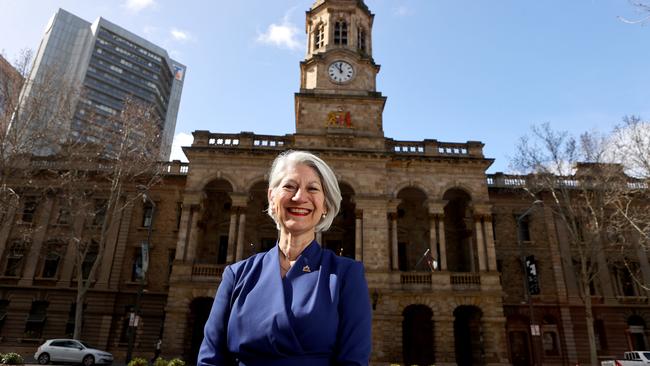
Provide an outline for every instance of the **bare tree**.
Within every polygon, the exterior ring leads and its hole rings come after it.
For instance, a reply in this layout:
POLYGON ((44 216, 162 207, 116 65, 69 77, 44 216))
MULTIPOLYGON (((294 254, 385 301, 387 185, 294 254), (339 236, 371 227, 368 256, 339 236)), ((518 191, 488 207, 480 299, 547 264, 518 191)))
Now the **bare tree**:
POLYGON ((596 133, 585 133, 575 139, 566 132, 556 131, 547 123, 533 127, 531 136, 522 137, 512 165, 516 170, 529 174, 526 179, 526 192, 535 197, 543 198, 545 205, 552 210, 560 232, 566 233, 566 239, 574 264, 581 297, 584 303, 591 364, 598 365, 592 298, 597 279, 608 275, 609 264, 620 259, 616 256, 604 253, 620 253, 612 241, 612 232, 620 229, 612 217, 617 211, 616 201, 627 190, 627 179, 621 165, 606 161, 608 141, 607 137, 596 133))
POLYGON ((19 192, 10 182, 18 182, 17 177, 27 178, 31 171, 28 167, 30 158, 34 153, 45 153, 62 141, 65 131, 60 127, 73 118, 74 106, 78 96, 77 88, 61 78, 54 68, 44 68, 38 78, 29 78, 29 74, 32 57, 31 51, 25 49, 14 63, 13 68, 7 64, 3 66, 0 84, 0 217, 4 216, 16 209, 19 201, 19 192))
POLYGON ((125 98, 122 111, 108 117, 98 116, 88 117, 121 127, 110 136, 110 143, 99 145, 78 141, 69 141, 61 147, 55 158, 57 177, 51 182, 57 185, 55 190, 70 214, 72 222, 83 223, 85 218, 91 218, 93 222, 87 224, 95 230, 84 230, 84 225, 73 225, 69 242, 75 257, 76 284, 77 288, 75 318, 74 339, 80 339, 83 313, 83 303, 96 278, 103 261, 110 230, 118 224, 125 208, 137 200, 159 181, 162 171, 162 165, 157 160, 160 143, 160 122, 153 106, 132 98, 125 98))

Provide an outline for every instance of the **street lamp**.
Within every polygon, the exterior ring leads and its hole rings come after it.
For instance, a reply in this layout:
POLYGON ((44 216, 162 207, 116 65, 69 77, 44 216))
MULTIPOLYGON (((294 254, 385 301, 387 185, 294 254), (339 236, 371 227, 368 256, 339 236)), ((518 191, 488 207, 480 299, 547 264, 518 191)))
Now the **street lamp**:
POLYGON ((539 325, 535 323, 533 308, 532 297, 530 291, 530 286, 527 269, 526 260, 523 247, 523 242, 521 230, 521 222, 539 205, 543 204, 543 201, 539 200, 535 200, 529 208, 516 218, 517 238, 524 278, 524 292, 529 309, 530 316, 529 317, 530 321, 531 345, 533 365, 538 365, 538 354, 539 352, 536 346, 538 342, 535 341, 535 337, 541 335, 539 325))
POLYGON ((151 206, 151 214, 147 228, 147 238, 146 242, 141 243, 141 248, 142 252, 141 256, 142 260, 142 274, 140 278, 135 304, 132 321, 129 322, 129 335, 127 352, 126 357, 126 365, 131 361, 136 332, 138 324, 141 298, 143 294, 148 266, 148 256, 151 240, 152 228, 154 220, 156 204, 150 197, 148 193, 148 188, 142 186, 138 186, 138 189, 142 190, 143 203, 149 203, 151 206))

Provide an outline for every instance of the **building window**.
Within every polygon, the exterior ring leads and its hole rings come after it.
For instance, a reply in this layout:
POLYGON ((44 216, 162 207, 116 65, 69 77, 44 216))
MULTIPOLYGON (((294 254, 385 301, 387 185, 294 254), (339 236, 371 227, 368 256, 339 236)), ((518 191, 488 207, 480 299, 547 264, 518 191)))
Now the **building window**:
POLYGON ((175 260, 176 250, 174 249, 169 249, 168 254, 168 274, 167 279, 169 280, 170 277, 172 273, 174 260, 175 260))
POLYGON ((627 263, 627 265, 623 263, 614 264, 612 271, 616 291, 618 296, 631 297, 639 296, 641 292, 637 284, 635 278, 639 278, 640 274, 639 264, 635 263, 627 263))
POLYGON ((176 211, 176 230, 179 230, 180 228, 181 219, 182 215, 182 202, 177 202, 176 211))
POLYGON ((519 221, 518 230, 518 235, 522 242, 530 242, 531 237, 530 234, 530 223, 529 216, 525 216, 519 221))
POLYGON ((542 323, 542 344, 545 357, 546 356, 559 356, 560 353, 559 348, 558 328, 555 319, 551 316, 544 316, 542 323))
POLYGON ((347 22, 343 20, 340 20, 335 22, 334 37, 334 44, 337 45, 347 45, 348 43, 348 29, 347 22))
POLYGON ((366 45, 366 33, 364 28, 362 27, 358 27, 357 30, 357 42, 358 48, 362 53, 366 53, 367 52, 366 45))
POLYGON ((605 330, 605 325, 603 319, 594 319, 594 330, 596 346, 598 351, 605 350, 607 349, 607 342, 605 330))
POLYGON ((131 277, 131 281, 139 281, 143 278, 144 274, 143 269, 142 252, 140 248, 136 248, 133 256, 133 260, 131 277))
POLYGON ((8 310, 9 302, 9 300, 0 300, 0 330, 3 327, 8 310))
POLYGON ((93 239, 88 245, 84 259, 82 263, 82 279, 88 279, 93 266, 98 255, 98 250, 99 248, 97 243, 93 239))
POLYGON ((106 216, 108 202, 104 199, 96 199, 94 205, 94 209, 93 226, 102 226, 106 216))
POLYGON ((20 276, 22 269, 24 256, 28 246, 26 242, 21 240, 15 240, 12 244, 8 253, 5 267, 4 276, 16 277, 20 276))
POLYGON ((321 23, 316 26, 316 28, 314 32, 314 50, 317 50, 323 48, 325 43, 325 28, 324 24, 321 23))
POLYGON ((149 203, 144 203, 143 206, 142 223, 142 227, 148 227, 152 224, 153 214, 153 206, 149 203))
POLYGON ((58 271, 61 255, 62 257, 62 251, 64 246, 62 242, 56 241, 51 241, 45 244, 45 255, 43 263, 42 278, 55 278, 58 271))
POLYGON ((26 197, 24 202, 22 214, 21 221, 25 223, 32 223, 35 217, 35 214, 38 204, 36 197, 26 197))
POLYGON ((130 319, 131 315, 134 311, 134 307, 132 305, 128 305, 126 306, 125 307, 125 312, 122 319, 122 325, 120 333, 119 343, 123 343, 124 344, 128 342, 129 338, 129 333, 130 319))
POLYGON ((47 301, 33 301, 26 323, 25 330, 24 334, 25 338, 41 338, 46 319, 46 315, 47 311, 48 303, 47 301))

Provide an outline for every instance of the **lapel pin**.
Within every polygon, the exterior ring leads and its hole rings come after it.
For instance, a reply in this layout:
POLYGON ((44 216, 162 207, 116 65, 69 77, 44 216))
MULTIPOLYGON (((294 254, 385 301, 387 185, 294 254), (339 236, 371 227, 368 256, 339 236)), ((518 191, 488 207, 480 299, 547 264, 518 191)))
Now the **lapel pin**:
POLYGON ((307 273, 311 272, 311 270, 309 266, 307 265, 305 265, 302 270, 304 271, 302 272, 307 272, 307 273))

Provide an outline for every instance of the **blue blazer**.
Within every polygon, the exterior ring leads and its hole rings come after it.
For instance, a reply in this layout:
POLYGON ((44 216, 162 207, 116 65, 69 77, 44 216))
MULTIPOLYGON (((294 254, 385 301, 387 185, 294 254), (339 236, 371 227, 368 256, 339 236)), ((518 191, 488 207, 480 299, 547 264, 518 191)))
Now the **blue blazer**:
POLYGON ((204 330, 204 338, 198 357, 198 366, 236 365, 243 366, 293 366, 368 365, 371 349, 371 313, 367 283, 364 276, 363 264, 345 257, 340 257, 328 250, 323 250, 317 242, 313 240, 304 250, 285 277, 281 277, 277 247, 226 267, 204 330))

